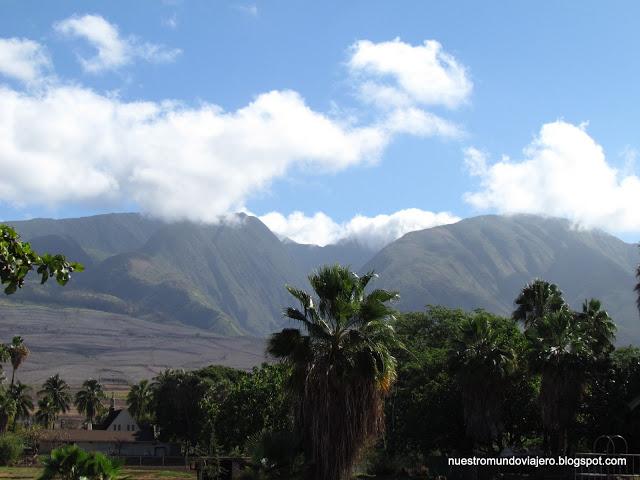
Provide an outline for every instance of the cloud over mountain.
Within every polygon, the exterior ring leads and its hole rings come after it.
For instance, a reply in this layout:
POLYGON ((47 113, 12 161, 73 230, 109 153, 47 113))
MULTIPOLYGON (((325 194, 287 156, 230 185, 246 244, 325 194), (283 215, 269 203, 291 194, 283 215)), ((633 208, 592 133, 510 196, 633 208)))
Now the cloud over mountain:
POLYGON ((603 149, 587 132, 585 125, 578 126, 562 121, 544 124, 538 135, 523 151, 523 159, 514 161, 506 157, 492 164, 488 163, 488 155, 474 148, 466 149, 466 163, 470 173, 479 178, 481 187, 478 191, 465 194, 466 201, 479 209, 496 211, 500 213, 534 213, 568 218, 578 225, 586 227, 600 227, 610 231, 627 232, 640 230, 640 212, 637 207, 640 202, 640 179, 636 174, 620 172, 608 162, 603 149))
MULTIPOLYGON (((316 175, 339 171, 355 166, 378 161, 386 148, 400 133, 421 136, 454 136, 459 132, 455 125, 415 105, 390 110, 381 110, 374 120, 358 122, 340 115, 332 115, 310 108, 301 94, 290 90, 275 90, 258 94, 247 104, 229 112, 212 102, 189 105, 169 99, 162 101, 125 100, 116 95, 56 79, 36 89, 26 88, 22 90, 0 83, 0 167, 5 173, 0 180, 0 201, 19 207, 34 205, 54 207, 78 204, 110 207, 134 204, 145 212, 164 218, 214 222, 221 216, 243 209, 247 200, 297 167, 316 175)), ((155 55, 158 51, 134 37, 123 37, 116 26, 96 15, 72 16, 54 26, 58 32, 84 38, 97 48, 97 56, 81 59, 87 71, 97 72, 126 65, 135 56, 155 55)), ((367 75, 378 78, 376 71, 367 74, 372 58, 370 54, 354 63, 363 67, 359 82, 367 75)), ((446 62, 448 70, 453 62, 439 48, 431 46, 437 62, 446 62)), ((426 68, 421 75, 432 74, 438 82, 439 69, 426 68)), ((371 224, 360 222, 358 229, 371 230, 371 224)), ((365 52, 377 45, 360 42, 365 52)), ((351 49, 354 59, 360 58, 360 51, 351 49)), ((402 84, 403 73, 396 68, 398 80, 402 84)), ((427 56, 412 61, 434 61, 427 56)), ((451 97, 445 84, 442 94, 451 97)))
POLYGON ((409 232, 429 228, 435 226, 454 223, 461 219, 447 212, 436 213, 413 208, 398 211, 388 215, 382 214, 372 217, 357 215, 348 221, 341 223, 336 222, 323 212, 318 212, 311 216, 307 216, 301 212, 297 211, 285 216, 277 212, 272 212, 259 217, 272 231, 279 235, 304 244, 313 244, 322 246, 336 243, 342 240, 353 240, 373 250, 379 249, 409 232))

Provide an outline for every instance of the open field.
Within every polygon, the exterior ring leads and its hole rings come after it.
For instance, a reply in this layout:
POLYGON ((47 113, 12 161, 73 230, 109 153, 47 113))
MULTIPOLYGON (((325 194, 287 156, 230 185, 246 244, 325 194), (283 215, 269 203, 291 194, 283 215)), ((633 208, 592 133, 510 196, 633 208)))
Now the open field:
MULTIPOLYGON (((124 476, 134 480, 152 480, 156 479, 171 480, 184 480, 196 478, 195 472, 185 471, 156 470, 136 469, 124 469, 124 476)), ((28 467, 0 467, 0 479, 9 479, 36 480, 43 469, 28 467)))
POLYGON ((22 335, 32 352, 16 375, 22 382, 33 385, 39 385, 49 376, 58 373, 71 385, 76 386, 89 377, 98 378, 106 385, 130 384, 145 378, 150 378, 166 368, 180 368, 191 369, 213 364, 218 364, 243 369, 248 369, 265 361, 264 350, 264 340, 248 337, 221 337, 196 328, 175 324, 162 324, 128 316, 89 310, 39 306, 0 302, 0 341, 8 342, 15 335, 22 335))

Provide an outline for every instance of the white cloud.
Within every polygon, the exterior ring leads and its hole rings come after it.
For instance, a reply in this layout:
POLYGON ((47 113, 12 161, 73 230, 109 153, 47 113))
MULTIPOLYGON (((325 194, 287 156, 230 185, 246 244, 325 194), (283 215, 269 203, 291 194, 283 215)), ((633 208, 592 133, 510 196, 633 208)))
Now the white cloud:
POLYGON ((216 105, 204 105, 193 108, 170 102, 125 102, 75 86, 57 86, 40 93, 22 93, 0 85, 0 168, 4 172, 0 180, 0 201, 23 205, 34 204, 57 205, 72 201, 92 201, 101 202, 133 200, 146 211, 167 218, 185 218, 212 222, 220 215, 240 209, 247 198, 297 165, 318 172, 335 171, 376 159, 391 138, 390 133, 377 126, 345 126, 309 108, 297 93, 289 91, 274 91, 260 95, 251 103, 237 111, 226 112, 216 105))
POLYGON ((373 249, 379 249, 407 233, 440 225, 454 223, 461 219, 447 212, 436 213, 415 208, 411 208, 398 211, 389 215, 382 214, 374 217, 370 217, 359 215, 344 223, 338 223, 322 212, 318 212, 311 216, 306 216, 303 212, 296 211, 286 216, 278 212, 272 212, 259 217, 273 232, 282 237, 288 238, 300 243, 308 244, 325 245, 336 243, 342 240, 354 240, 373 249))
MULTIPOLYGON (((0 201, 21 207, 34 206, 57 207, 71 203, 93 204, 110 207, 135 204, 145 212, 168 219, 186 219, 209 222, 244 208, 247 200, 296 168, 317 174, 343 170, 352 166, 376 162, 390 142, 399 134, 422 136, 457 136, 458 126, 413 105, 401 109, 385 110, 381 117, 367 124, 337 111, 329 114, 310 109, 298 92, 277 90, 257 95, 251 103, 234 111, 226 111, 214 104, 185 105, 175 101, 123 101, 115 94, 102 94, 77 84, 67 85, 53 79, 37 89, 20 90, 0 84, 0 168, 4 173, 0 179, 0 201)), ((98 57, 87 61, 90 69, 113 68, 130 60, 129 43, 123 41, 116 28, 99 16, 73 17, 58 25, 60 31, 86 36, 98 45, 98 57)), ((409 222, 407 218, 395 215, 389 222, 409 222)), ((138 55, 145 50, 137 43, 138 55)), ((361 229, 370 228, 361 222, 361 229)))
POLYGON ((54 29, 63 35, 82 38, 87 41, 97 50, 97 54, 89 58, 79 57, 84 70, 91 73, 98 73, 109 70, 114 70, 131 63, 136 58, 140 58, 149 62, 161 63, 173 61, 182 51, 178 49, 169 49, 164 46, 141 41, 134 36, 122 37, 117 26, 109 22, 100 15, 85 15, 83 16, 73 16, 54 24, 54 29))
POLYGON ((392 41, 376 43, 366 40, 361 40, 352 45, 349 50, 350 54, 347 64, 360 100, 376 107, 385 114, 385 123, 396 132, 415 134, 435 134, 451 137, 459 137, 462 133, 460 127, 451 122, 425 110, 425 107, 442 106, 449 108, 454 108, 467 101, 471 93, 472 85, 465 68, 451 55, 443 51, 438 41, 428 40, 421 45, 413 46, 397 38, 392 41))
POLYGON ((45 48, 40 44, 32 40, 17 38, 0 38, 0 74, 13 78, 26 83, 31 83, 39 81, 51 67, 51 63, 45 48))
POLYGON ((473 158, 479 152, 473 148, 466 151, 466 161, 471 173, 480 178, 481 190, 465 194, 466 201, 480 209, 493 209, 501 213, 530 213, 566 217, 583 227, 598 227, 617 232, 640 231, 640 178, 633 174, 623 174, 609 164, 602 148, 586 131, 586 125, 577 126, 563 121, 558 121, 543 125, 538 136, 523 150, 524 158, 519 161, 512 161, 506 157, 491 165, 473 158))
POLYGON ((366 40, 357 41, 351 48, 352 54, 348 62, 349 69, 356 75, 365 75, 366 80, 361 84, 361 94, 363 98, 378 104, 396 107, 412 103, 427 105, 442 105, 449 108, 454 108, 467 101, 471 93, 473 86, 465 68, 451 55, 443 51, 441 44, 434 40, 427 40, 421 45, 413 46, 397 38, 392 41, 376 43, 366 40), (392 84, 384 83, 392 79, 392 84))

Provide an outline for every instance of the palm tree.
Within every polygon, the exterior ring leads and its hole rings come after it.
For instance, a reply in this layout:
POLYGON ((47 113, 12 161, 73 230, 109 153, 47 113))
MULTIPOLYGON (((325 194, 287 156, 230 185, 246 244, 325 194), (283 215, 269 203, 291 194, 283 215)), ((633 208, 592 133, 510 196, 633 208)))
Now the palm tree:
POLYGON ((55 479, 70 480, 80 480, 83 475, 83 466, 87 459, 87 453, 76 445, 65 445, 65 446, 52 450, 50 456, 43 461, 44 470, 38 480, 51 480, 55 479))
POLYGON ((47 396, 43 396, 38 402, 38 409, 35 415, 36 421, 40 424, 46 429, 53 428, 58 412, 57 408, 52 399, 47 396))
POLYGON ((14 384, 15 375, 16 371, 29 355, 30 351, 24 342, 23 338, 20 336, 14 336, 11 343, 7 347, 13 370, 12 375, 11 384, 14 384))
POLYGON ((6 388, 0 388, 0 434, 6 431, 10 421, 16 414, 16 406, 15 402, 6 388))
POLYGON ((490 446, 501 432, 502 398, 509 376, 515 366, 515 353, 506 343, 505 339, 494 325, 497 319, 486 312, 479 312, 467 317, 458 325, 456 337, 452 341, 452 365, 462 392, 466 433, 475 445, 479 443, 490 446))
POLYGON ((153 398, 153 391, 148 380, 143 380, 132 387, 127 396, 127 404, 129 411, 134 418, 140 423, 148 421, 151 414, 151 406, 153 398))
POLYGON ((576 316, 570 311, 563 310, 543 316, 536 325, 525 330, 531 346, 531 369, 542 376, 539 397, 542 423, 546 433, 547 449, 556 454, 562 453, 566 448, 567 430, 572 420, 584 387, 585 377, 585 369, 584 362, 589 354, 589 346, 578 330, 575 320, 576 316))
POLYGON ((514 320, 522 322, 526 328, 534 324, 545 315, 562 309, 567 307, 560 290, 557 285, 545 281, 540 279, 536 279, 524 287, 515 301, 517 307, 511 316, 514 320))
POLYGON ((68 384, 62 379, 58 373, 48 378, 43 385, 41 390, 38 391, 38 395, 43 395, 49 398, 55 410, 56 415, 60 413, 65 413, 69 410, 72 399, 71 400, 70 388, 68 384))
POLYGON ((15 383, 8 388, 8 393, 14 402, 15 406, 14 425, 15 428, 16 420, 23 420, 29 418, 34 408, 33 400, 30 394, 30 387, 20 382, 15 383))
POLYGON ((96 379, 89 379, 84 382, 81 390, 77 392, 74 402, 79 412, 85 414, 90 428, 95 418, 103 409, 103 403, 105 396, 102 385, 96 379))
POLYGON ((397 363, 390 350, 400 345, 389 322, 394 313, 386 303, 396 298, 396 293, 377 289, 366 295, 365 289, 375 275, 371 272, 360 277, 344 266, 324 266, 308 277, 316 298, 301 290, 291 287, 286 288, 298 301, 301 309, 287 308, 284 315, 302 324, 303 330, 289 327, 270 337, 267 353, 292 365, 291 387, 298 402, 296 423, 302 437, 311 478, 315 480, 339 480, 348 478, 361 447, 368 441, 380 433, 383 427, 383 401, 395 379, 397 363))
POLYGON ((55 479, 70 480, 90 479, 103 480, 113 480, 119 477, 121 469, 121 465, 117 462, 98 452, 87 452, 75 445, 67 445, 53 450, 48 458, 43 461, 44 466, 44 470, 38 480, 51 480, 55 479))
POLYGON ((582 308, 582 312, 578 314, 578 320, 582 328, 591 340, 591 347, 596 358, 608 355, 614 350, 613 343, 615 339, 616 325, 606 311, 602 309, 601 301, 592 298, 583 302, 582 308))

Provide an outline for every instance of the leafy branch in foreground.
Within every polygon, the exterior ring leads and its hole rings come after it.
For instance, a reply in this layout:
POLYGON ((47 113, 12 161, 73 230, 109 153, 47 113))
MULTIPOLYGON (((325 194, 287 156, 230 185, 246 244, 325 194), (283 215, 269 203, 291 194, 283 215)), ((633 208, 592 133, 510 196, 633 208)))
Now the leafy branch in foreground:
POLYGON ((12 294, 24 285, 25 277, 34 269, 41 278, 41 284, 45 283, 49 278, 54 277, 59 285, 64 285, 69 281, 72 272, 81 272, 84 268, 80 263, 68 261, 62 254, 46 254, 40 255, 33 250, 28 242, 22 242, 17 232, 12 228, 6 225, 0 225, 0 283, 6 286, 4 290, 6 294, 12 294))

